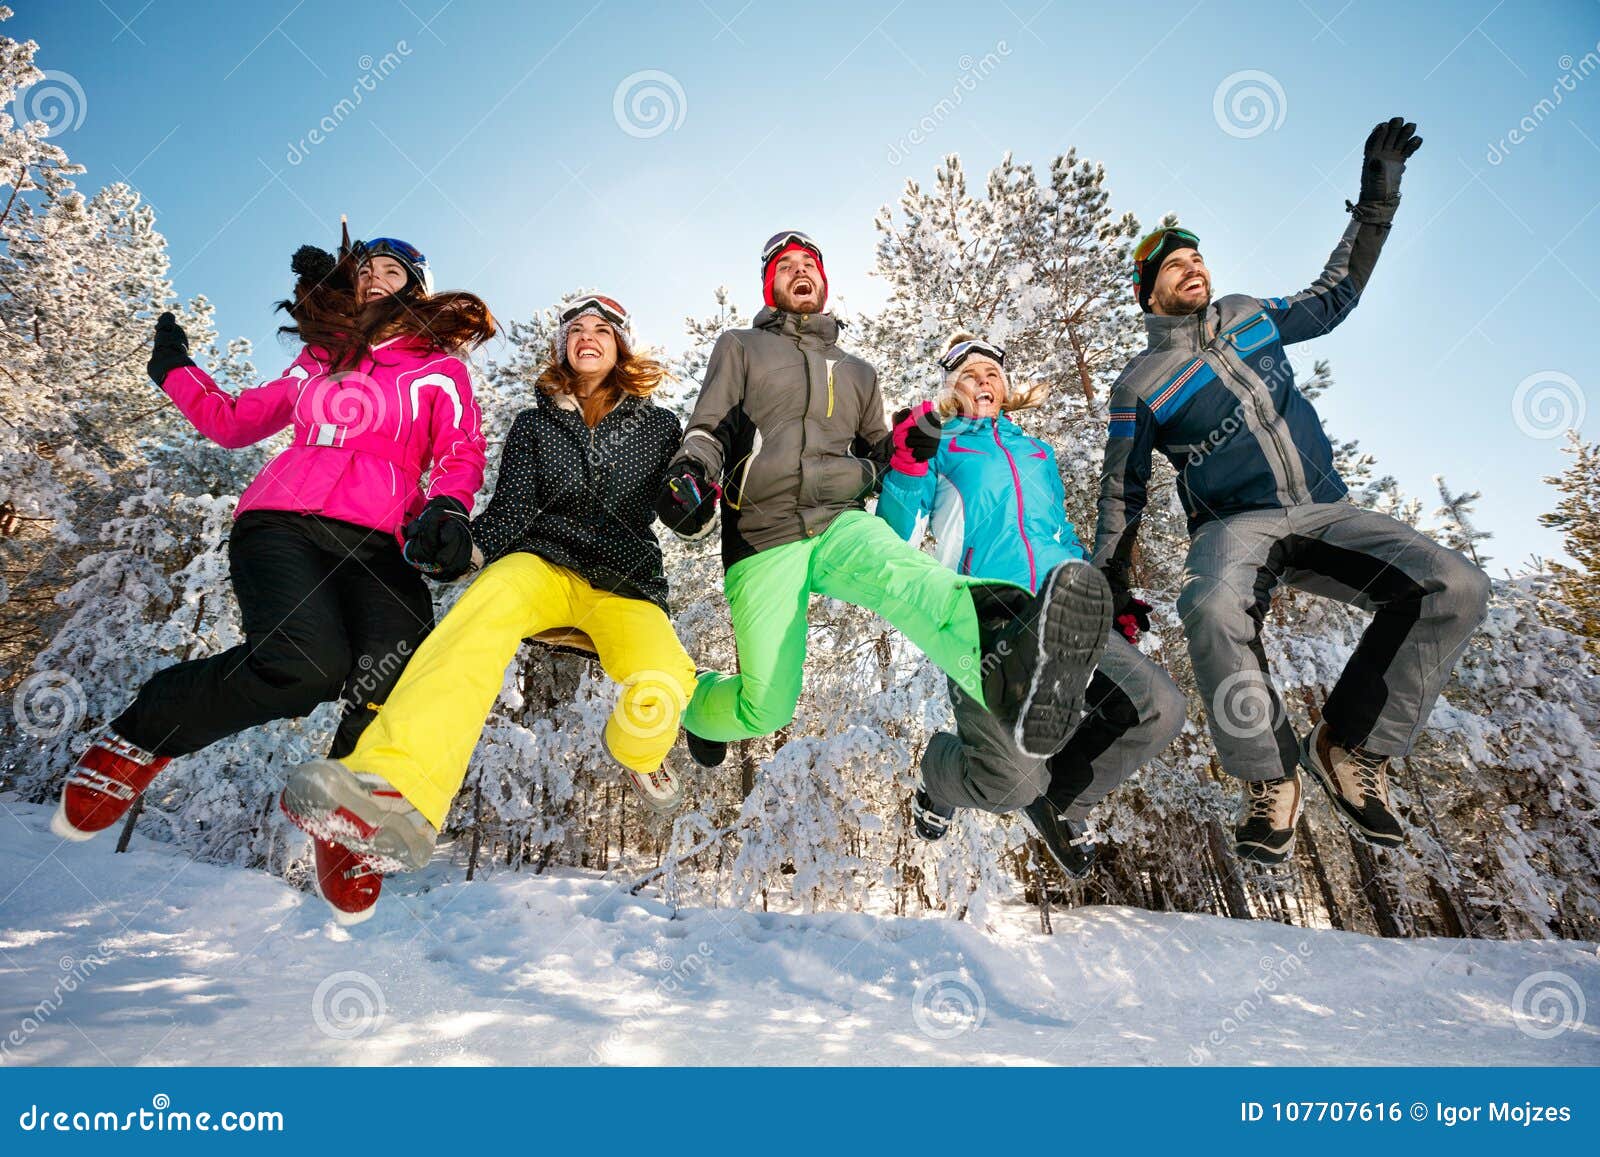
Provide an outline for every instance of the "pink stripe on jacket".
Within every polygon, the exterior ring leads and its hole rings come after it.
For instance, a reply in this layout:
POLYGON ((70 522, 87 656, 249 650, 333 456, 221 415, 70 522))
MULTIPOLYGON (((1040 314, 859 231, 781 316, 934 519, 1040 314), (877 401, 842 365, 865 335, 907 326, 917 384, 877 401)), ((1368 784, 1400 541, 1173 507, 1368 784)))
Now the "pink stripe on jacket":
POLYGON ((271 460, 241 496, 235 516, 250 510, 280 510, 323 516, 396 534, 434 496, 456 497, 470 511, 485 470, 485 439, 467 365, 460 359, 419 340, 402 337, 375 346, 354 369, 329 374, 324 354, 307 346, 279 379, 230 396, 199 368, 183 367, 169 373, 161 386, 200 433, 228 449, 251 445, 293 424, 294 442, 271 460), (432 466, 425 490, 422 474, 432 466))

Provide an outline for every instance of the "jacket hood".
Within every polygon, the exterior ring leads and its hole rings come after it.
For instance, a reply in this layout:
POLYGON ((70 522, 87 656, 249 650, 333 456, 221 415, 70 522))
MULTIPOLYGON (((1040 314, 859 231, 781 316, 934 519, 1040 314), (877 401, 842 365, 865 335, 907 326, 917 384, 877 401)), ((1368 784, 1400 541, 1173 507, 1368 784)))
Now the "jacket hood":
POLYGON ((803 314, 787 312, 772 306, 766 306, 759 311, 753 321, 753 327, 775 333, 779 333, 797 340, 804 336, 817 336, 826 344, 835 344, 845 324, 830 313, 803 314))
POLYGON ((1148 348, 1151 352, 1170 350, 1198 353, 1204 343, 1203 339, 1208 319, 1216 306, 1215 300, 1204 309, 1194 314, 1182 316, 1170 316, 1148 313, 1144 315, 1148 348))

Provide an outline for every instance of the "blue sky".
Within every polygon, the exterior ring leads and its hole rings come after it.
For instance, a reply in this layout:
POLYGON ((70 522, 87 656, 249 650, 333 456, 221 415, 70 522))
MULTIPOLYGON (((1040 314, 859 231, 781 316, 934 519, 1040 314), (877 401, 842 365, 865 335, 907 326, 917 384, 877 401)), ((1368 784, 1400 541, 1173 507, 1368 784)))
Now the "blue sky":
POLYGON ((1289 3, 904 3, 882 0, 778 6, 722 0, 665 5, 582 0, 556 5, 427 0, 209 6, 172 0, 19 1, 4 33, 41 42, 40 67, 68 73, 83 91, 81 122, 57 139, 88 171, 82 188, 128 178, 156 208, 180 293, 211 296, 224 334, 252 337, 262 370, 282 368, 269 304, 287 289, 286 257, 302 241, 332 242, 343 211, 357 233, 403 235, 427 251, 441 284, 479 291, 503 319, 529 315, 577 284, 609 286, 632 308, 644 339, 680 347, 683 316, 708 312, 714 287, 726 282, 747 309, 759 296, 756 249, 772 230, 799 225, 823 240, 832 287, 853 309, 870 309, 885 292, 873 277, 874 213, 912 177, 927 184, 942 153, 959 152, 975 185, 1005 150, 1039 167, 1070 146, 1107 166, 1115 205, 1147 222, 1172 209, 1201 234, 1218 292, 1287 293, 1304 287, 1322 266, 1358 184, 1359 148, 1372 122, 1400 112, 1417 121, 1427 142, 1407 173, 1404 208, 1363 304, 1345 326, 1305 351, 1331 360, 1339 386, 1319 404, 1337 435, 1356 438, 1432 510, 1432 474, 1485 494, 1479 509, 1495 571, 1559 545, 1535 520, 1555 499, 1539 478, 1562 467, 1561 438, 1534 436, 1583 410, 1589 438, 1600 423, 1600 376, 1592 338, 1600 323, 1600 281, 1591 241, 1600 231, 1600 5, 1591 0, 1417 4, 1382 0, 1295 0, 1289 3), (614 99, 626 77, 667 73, 671 126, 619 122, 614 99), (1253 84, 1268 95, 1267 128, 1228 115, 1227 93, 1253 84), (947 117, 933 114, 969 67, 991 53, 995 64, 947 117), (921 144, 907 137, 930 114, 937 122, 921 144), (326 116, 338 122, 318 144, 308 134, 326 116))

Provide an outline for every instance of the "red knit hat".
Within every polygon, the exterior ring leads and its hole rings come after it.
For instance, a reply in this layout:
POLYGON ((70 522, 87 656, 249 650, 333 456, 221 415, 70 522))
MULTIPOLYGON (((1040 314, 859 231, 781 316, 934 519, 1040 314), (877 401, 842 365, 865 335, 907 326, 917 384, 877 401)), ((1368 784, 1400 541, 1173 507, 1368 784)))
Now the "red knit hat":
POLYGON ((763 299, 767 306, 776 308, 773 290, 776 265, 783 255, 792 251, 805 251, 814 258, 821 283, 821 304, 825 306, 828 293, 827 277, 820 248, 812 239, 797 231, 788 231, 769 240, 763 256, 763 299))

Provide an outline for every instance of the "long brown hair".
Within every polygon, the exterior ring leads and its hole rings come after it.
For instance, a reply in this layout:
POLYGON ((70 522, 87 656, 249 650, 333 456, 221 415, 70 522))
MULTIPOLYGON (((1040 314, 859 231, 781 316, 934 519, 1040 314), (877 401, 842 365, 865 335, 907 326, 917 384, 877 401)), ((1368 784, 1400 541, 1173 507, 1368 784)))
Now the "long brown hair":
MULTIPOLYGON (((586 397, 581 399, 581 412, 586 425, 593 427, 626 395, 647 398, 664 382, 670 379, 671 373, 664 364, 651 358, 634 354, 619 334, 616 338, 618 355, 616 364, 601 384, 586 397)), ((553 344, 550 355, 535 384, 542 392, 554 396, 566 395, 576 398, 581 378, 553 344)))
POLYGON ((345 369, 358 364, 374 344, 399 336, 417 337, 445 352, 456 353, 480 345, 496 335, 498 325, 485 302, 474 294, 455 291, 427 294, 414 284, 399 294, 382 297, 361 306, 356 299, 358 264, 354 251, 344 250, 330 269, 301 271, 292 299, 278 302, 278 308, 289 314, 295 324, 282 326, 278 332, 295 336, 303 343, 327 352, 333 370, 345 369))

